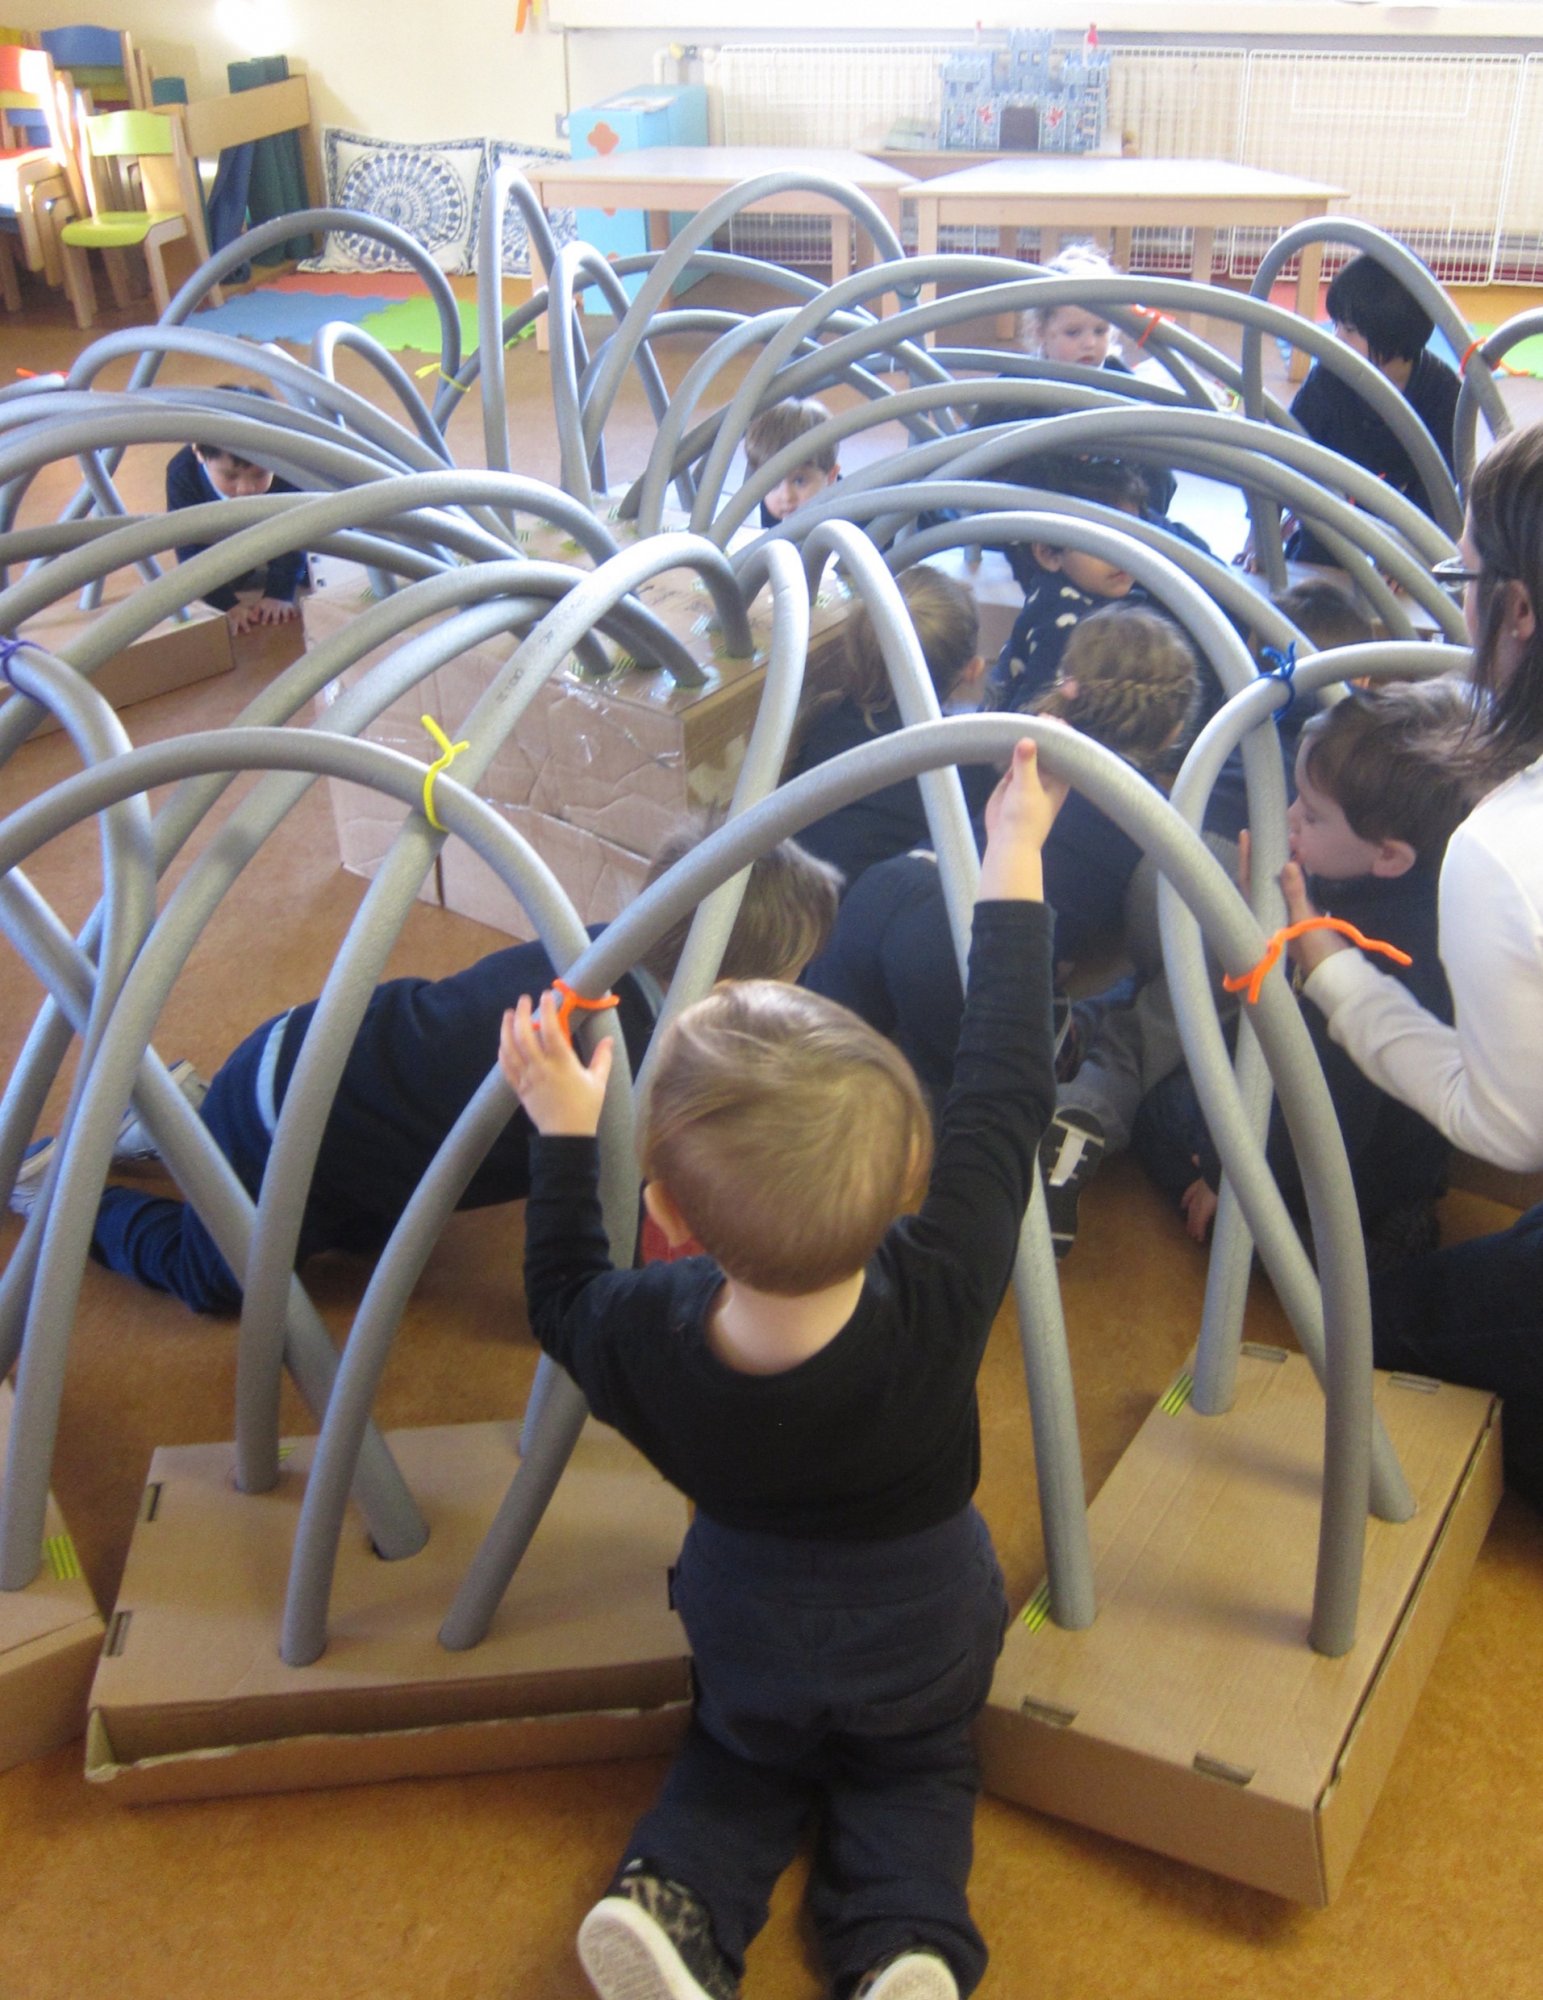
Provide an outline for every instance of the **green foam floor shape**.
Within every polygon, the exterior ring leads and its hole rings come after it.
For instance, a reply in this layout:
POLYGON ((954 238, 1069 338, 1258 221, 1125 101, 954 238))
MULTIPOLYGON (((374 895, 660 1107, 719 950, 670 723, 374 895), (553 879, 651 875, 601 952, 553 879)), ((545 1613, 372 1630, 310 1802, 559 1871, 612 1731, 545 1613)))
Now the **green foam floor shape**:
MULTIPOLYGON (((359 326, 390 351, 414 350, 437 356, 441 349, 440 319, 435 303, 425 294, 395 303, 360 320, 359 326)), ((477 307, 473 301, 458 301, 463 354, 470 354, 478 345, 477 307)))

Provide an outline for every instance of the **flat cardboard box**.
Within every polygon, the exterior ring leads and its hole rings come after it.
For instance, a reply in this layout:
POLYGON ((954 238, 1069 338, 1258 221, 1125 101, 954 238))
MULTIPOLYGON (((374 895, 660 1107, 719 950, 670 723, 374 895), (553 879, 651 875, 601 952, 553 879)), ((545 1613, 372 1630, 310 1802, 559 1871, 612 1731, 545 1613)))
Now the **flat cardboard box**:
POLYGON ((1304 1358, 1275 1349, 1244 1348, 1233 1410, 1205 1419, 1189 1406, 1185 1375, 1148 1419, 1090 1509, 1098 1615, 1088 1631, 1064 1631, 1045 1620, 1043 1591, 1011 1625, 979 1733, 986 1787, 997 1794, 1309 1905, 1326 1906, 1339 1891, 1501 1494, 1499 1402, 1479 1391, 1379 1375, 1375 1399, 1419 1504, 1414 1518, 1401 1526, 1370 1520, 1356 1643, 1342 1659, 1323 1658, 1307 1645, 1318 1529, 1323 1398, 1304 1358))
MULTIPOLYGON (((81 1571, 64 1521, 51 1494, 46 1509, 43 1561, 35 1581, 20 1591, 0 1592, 0 1771, 37 1757, 80 1735, 86 1723, 87 1698, 106 1629, 81 1571)), ((0 1478, 7 1458, 14 1405, 13 1390, 0 1381, 0 1478)))
MULTIPOLYGON (((93 684, 118 710, 231 670, 235 658, 225 614, 199 603, 189 607, 183 619, 162 621, 124 650, 107 660, 91 678, 93 684)), ((107 578, 100 607, 83 612, 75 592, 25 622, 21 635, 55 654, 75 640, 93 623, 128 599, 142 585, 137 573, 119 570, 107 578)), ((35 733, 44 734, 61 726, 50 714, 35 733)))
MULTIPOLYGON (((518 832, 527 838, 552 868, 585 924, 603 924, 613 921, 641 890, 648 865, 644 858, 583 831, 558 818, 523 807, 509 807, 503 813, 518 832)), ((537 930, 523 906, 490 866, 468 846, 451 840, 443 847, 439 859, 443 906, 515 939, 533 939, 537 930)))
POLYGON ((362 1520, 350 1511, 339 1551, 326 1652, 310 1667, 287 1667, 278 1651, 286 1578, 314 1439, 294 1440, 272 1493, 244 1496, 233 1487, 234 1447, 224 1443, 157 1451, 92 1695, 86 1776, 126 1803, 367 1782, 393 1777, 656 1754, 677 1743, 690 1708, 686 1640, 667 1598, 667 1574, 685 1533, 685 1503, 614 1432, 589 1424, 484 1642, 462 1653, 442 1648, 437 1630, 518 1464, 516 1424, 488 1423, 391 1432, 388 1442, 431 1527, 424 1551, 392 1564, 375 1557, 362 1520))

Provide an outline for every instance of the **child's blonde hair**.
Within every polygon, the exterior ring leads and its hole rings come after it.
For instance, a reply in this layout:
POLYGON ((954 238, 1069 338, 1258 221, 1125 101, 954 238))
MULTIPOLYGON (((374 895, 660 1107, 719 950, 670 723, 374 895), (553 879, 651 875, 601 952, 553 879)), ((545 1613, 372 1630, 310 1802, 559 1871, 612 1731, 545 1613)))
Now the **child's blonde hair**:
MULTIPOLYGON (((896 579, 940 703, 947 700, 978 651, 979 619, 975 596, 965 584, 924 564, 917 564, 896 579)), ((833 684, 840 697, 853 701, 869 718, 890 708, 894 699, 882 650, 866 603, 855 603, 842 621, 820 636, 809 652, 810 676, 825 689, 833 684)))
MULTIPOLYGON (((779 452, 829 421, 831 413, 823 403, 813 398, 783 400, 757 415, 746 428, 744 446, 747 469, 752 474, 779 452)), ((839 447, 831 441, 810 454, 805 463, 811 463, 827 474, 837 468, 839 447)))
POLYGON ((931 1137, 927 1109, 913 1071, 895 1047, 848 1010, 821 996, 783 983, 756 980, 725 983, 669 1024, 659 1045, 643 1141, 643 1172, 662 1183, 692 1234, 732 1279, 776 1296, 799 1296, 823 1289, 862 1270, 890 1223, 918 1198, 930 1167, 931 1137))
MULTIPOLYGON (((1098 278, 1118 275, 1114 265, 1095 242, 1084 240, 1066 246, 1042 266, 1045 275, 1098 278)), ((1023 334, 1035 354, 1041 353, 1045 336, 1053 314, 1075 301, 1062 301, 1060 305, 1028 307, 1023 315, 1023 334)))
POLYGON ((1112 608, 1095 613, 1079 622, 1067 640, 1055 682, 1031 704, 1032 711, 1065 721, 1143 770, 1152 767, 1188 726, 1198 701, 1199 679, 1195 653, 1182 632, 1168 620, 1138 608, 1112 608))
MULTIPOLYGON (((834 927, 843 879, 839 871, 787 838, 754 861, 718 973, 722 979, 791 979, 823 949, 834 927)), ((670 984, 678 965, 694 915, 693 909, 672 926, 642 955, 641 966, 664 988, 670 984)), ((680 827, 661 844, 649 867, 644 886, 651 886, 697 845, 710 829, 705 820, 680 827)))

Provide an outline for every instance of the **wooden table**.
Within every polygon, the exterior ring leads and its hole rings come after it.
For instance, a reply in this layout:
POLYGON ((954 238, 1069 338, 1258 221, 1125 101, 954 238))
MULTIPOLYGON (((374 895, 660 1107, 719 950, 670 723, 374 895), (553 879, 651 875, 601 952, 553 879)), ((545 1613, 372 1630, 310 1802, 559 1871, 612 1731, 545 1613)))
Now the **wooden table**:
MULTIPOLYGON (((668 244, 670 212, 699 212, 723 193, 746 180, 773 171, 817 172, 853 185, 870 198, 899 235, 901 194, 911 186, 910 174, 855 151, 753 146, 648 148, 570 161, 533 162, 523 170, 545 209, 574 206, 647 211, 650 247, 661 248, 668 244)), ((850 212, 831 197, 812 191, 791 190, 754 202, 753 212, 827 215, 832 218, 832 282, 838 282, 853 269, 852 237, 858 238, 857 262, 872 260, 872 242, 854 220, 850 231, 841 225, 850 212)), ((548 280, 532 242, 532 285, 539 290, 548 280)), ((538 346, 546 349, 548 330, 545 318, 537 323, 538 346)))
MULTIPOLYGON (((1226 227, 1265 224, 1279 229, 1324 213, 1345 191, 1327 185, 1216 160, 1065 157, 1005 160, 914 183, 905 195, 917 214, 917 255, 936 254, 940 229, 946 225, 997 226, 1003 255, 1014 255, 1018 228, 1039 227, 1042 261, 1054 254, 1064 231, 1113 234, 1115 263, 1128 268, 1132 231, 1141 226, 1181 226, 1193 229, 1192 277, 1209 284, 1216 230, 1226 227)), ((1316 319, 1322 248, 1313 244, 1300 253, 1296 311, 1311 321, 1316 319)))

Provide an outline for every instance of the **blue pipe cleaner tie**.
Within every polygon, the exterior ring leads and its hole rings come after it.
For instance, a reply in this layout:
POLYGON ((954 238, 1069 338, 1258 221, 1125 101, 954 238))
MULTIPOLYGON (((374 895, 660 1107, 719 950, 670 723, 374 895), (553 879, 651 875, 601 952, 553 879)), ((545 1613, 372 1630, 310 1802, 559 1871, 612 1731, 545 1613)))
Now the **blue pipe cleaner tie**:
POLYGON ((0 675, 14 690, 16 686, 11 673, 11 662, 17 653, 31 642, 12 636, 0 637, 0 675))
POLYGON ((1297 663, 1297 644, 1292 640, 1284 650, 1267 646, 1260 648, 1260 658, 1266 664, 1261 677, 1277 680, 1285 690, 1286 700, 1274 709, 1273 718, 1278 725, 1290 711, 1296 698, 1294 679, 1297 663))

